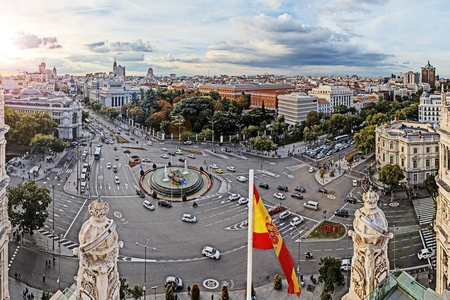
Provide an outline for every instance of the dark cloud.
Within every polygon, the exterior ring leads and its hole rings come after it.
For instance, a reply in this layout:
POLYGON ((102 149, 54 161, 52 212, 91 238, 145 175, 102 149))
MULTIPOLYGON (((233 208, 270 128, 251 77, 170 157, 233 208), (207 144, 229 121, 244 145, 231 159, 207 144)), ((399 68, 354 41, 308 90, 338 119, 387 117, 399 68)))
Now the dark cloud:
POLYGON ((24 49, 30 49, 42 47, 49 49, 58 49, 62 47, 58 42, 57 38, 55 37, 44 37, 40 38, 34 34, 31 34, 20 32, 18 37, 15 41, 15 43, 19 48, 24 49))
POLYGON ((153 52, 154 50, 148 41, 144 41, 140 39, 134 42, 114 42, 102 41, 89 44, 86 45, 88 49, 94 52, 100 53, 117 52, 127 52, 131 51, 138 52, 153 52))

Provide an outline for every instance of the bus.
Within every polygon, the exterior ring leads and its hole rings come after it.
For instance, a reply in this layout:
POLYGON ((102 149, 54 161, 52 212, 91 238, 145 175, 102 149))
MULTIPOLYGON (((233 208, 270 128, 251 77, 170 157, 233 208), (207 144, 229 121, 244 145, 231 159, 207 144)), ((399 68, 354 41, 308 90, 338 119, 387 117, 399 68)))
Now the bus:
POLYGON ((99 160, 101 156, 101 149, 102 149, 101 147, 97 147, 94 154, 94 159, 99 160))
POLYGON ((350 137, 348 136, 350 135, 347 134, 343 135, 335 137, 335 141, 338 142, 340 142, 348 139, 350 137))

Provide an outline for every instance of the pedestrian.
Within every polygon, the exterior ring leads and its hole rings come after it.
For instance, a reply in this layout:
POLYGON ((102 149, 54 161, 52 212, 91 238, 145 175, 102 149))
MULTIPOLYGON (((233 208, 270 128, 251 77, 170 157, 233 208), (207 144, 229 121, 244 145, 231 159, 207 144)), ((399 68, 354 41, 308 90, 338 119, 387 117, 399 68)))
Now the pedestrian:
POLYGON ((27 291, 23 290, 23 298, 27 297, 26 296, 26 292, 27 291))
POLYGON ((18 276, 17 271, 14 275, 15 281, 17 281, 18 276))
POLYGON ((56 263, 56 259, 54 255, 53 257, 53 265, 54 267, 56 263))
POLYGON ((187 288, 188 294, 189 296, 190 294, 191 288, 189 284, 187 288))
MULTIPOLYGON (((26 286, 25 293, 26 296, 28 294, 28 290, 26 286)), ((20 276, 20 273, 19 274, 20 276)))
POLYGON ((418 271, 415 275, 415 280, 418 281, 419 277, 418 271))
POLYGON ((214 295, 211 295, 211 300, 214 300, 214 295))
POLYGON ((45 263, 46 269, 48 266, 48 261, 46 259, 45 263))
MULTIPOLYGON (((18 275, 18 279, 20 282, 21 278, 21 273, 19 273, 18 275)), ((27 291, 28 291, 28 290, 27 289, 27 291)))
POLYGON ((45 275, 44 273, 42 280, 43 281, 43 285, 45 285, 45 275))
POLYGON ((31 294, 31 299, 33 300, 34 298, 34 294, 32 292, 31 294))

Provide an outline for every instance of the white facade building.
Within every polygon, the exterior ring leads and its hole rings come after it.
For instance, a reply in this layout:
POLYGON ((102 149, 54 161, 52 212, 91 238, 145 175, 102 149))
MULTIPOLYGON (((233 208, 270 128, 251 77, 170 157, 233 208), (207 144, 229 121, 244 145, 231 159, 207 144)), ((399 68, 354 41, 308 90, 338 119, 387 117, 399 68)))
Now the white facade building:
POLYGON ((304 93, 291 93, 293 94, 279 95, 278 98, 278 116, 284 116, 286 124, 293 125, 304 120, 306 120, 307 113, 313 110, 317 110, 317 97, 308 95, 304 93))
POLYGON ((440 122, 441 104, 441 95, 433 94, 429 95, 424 91, 420 98, 420 103, 418 107, 419 122, 426 122, 431 124, 435 127, 439 127, 440 122))
POLYGON ((317 110, 319 113, 323 113, 327 115, 330 115, 331 113, 331 106, 329 101, 328 101, 324 98, 318 98, 317 103, 317 110))
POLYGON ((331 111, 333 114, 335 106, 344 105, 348 107, 353 106, 353 93, 349 88, 340 86, 329 86, 321 85, 317 88, 315 88, 308 94, 311 96, 315 96, 320 99, 321 98, 325 99, 329 102, 331 111))
POLYGON ((131 96, 133 92, 127 90, 124 86, 124 82, 116 80, 104 80, 99 90, 98 95, 98 102, 109 107, 118 108, 131 101, 131 96))

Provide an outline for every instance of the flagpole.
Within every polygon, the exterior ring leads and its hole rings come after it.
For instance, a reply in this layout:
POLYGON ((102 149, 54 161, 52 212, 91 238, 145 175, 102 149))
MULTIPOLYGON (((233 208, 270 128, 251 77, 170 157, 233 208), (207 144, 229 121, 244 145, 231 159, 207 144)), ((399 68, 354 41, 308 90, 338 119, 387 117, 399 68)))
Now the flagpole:
POLYGON ((247 269, 247 287, 246 300, 252 300, 252 260, 253 238, 253 222, 254 198, 253 194, 254 180, 254 170, 250 168, 249 173, 249 185, 248 220, 248 234, 247 269))

